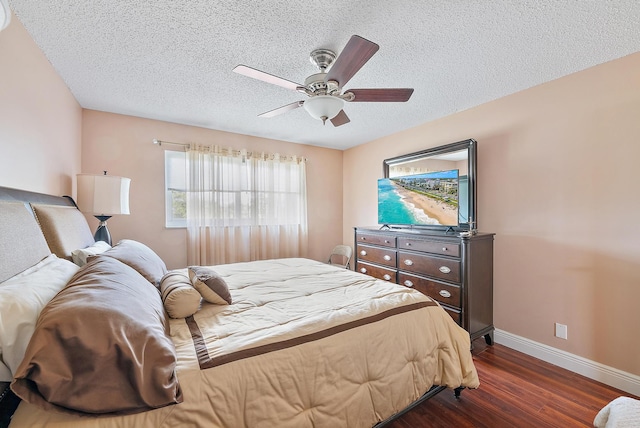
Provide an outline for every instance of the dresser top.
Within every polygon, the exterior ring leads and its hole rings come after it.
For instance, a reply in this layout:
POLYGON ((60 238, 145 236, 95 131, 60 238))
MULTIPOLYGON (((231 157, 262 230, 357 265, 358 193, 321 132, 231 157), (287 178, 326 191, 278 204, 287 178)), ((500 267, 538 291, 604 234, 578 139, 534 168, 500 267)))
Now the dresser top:
POLYGON ((471 236, 467 236, 459 232, 430 229, 414 228, 398 228, 390 227, 380 228, 380 226, 373 226, 369 227, 354 227, 355 233, 368 233, 383 234, 398 236, 403 236, 419 238, 432 239, 460 240, 493 239, 494 233, 478 232, 471 236))

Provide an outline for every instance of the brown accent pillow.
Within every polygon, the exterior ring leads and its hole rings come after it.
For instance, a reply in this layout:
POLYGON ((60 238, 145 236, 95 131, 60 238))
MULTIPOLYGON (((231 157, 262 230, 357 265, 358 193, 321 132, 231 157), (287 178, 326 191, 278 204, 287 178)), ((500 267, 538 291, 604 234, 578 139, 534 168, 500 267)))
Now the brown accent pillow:
POLYGON ((207 302, 220 305, 232 304, 232 299, 227 284, 216 272, 209 268, 196 266, 190 266, 188 269, 190 279, 193 285, 207 302))
POLYGON ((12 386, 13 391, 24 400, 48 410, 85 414, 123 414, 140 412, 181 402, 182 395, 175 372, 176 352, 168 333, 168 322, 158 291, 133 269, 113 258, 96 257, 78 271, 63 290, 55 296, 43 310, 23 360, 17 368, 12 386))
POLYGON ((190 280, 189 277, 179 272, 168 272, 162 279, 160 285, 160 290, 163 304, 169 316, 174 319, 181 318, 185 318, 192 315, 197 312, 200 306, 201 296, 199 292, 195 289, 190 280))
POLYGON ((30 204, 33 210, 39 223, 48 245, 52 252, 61 258, 72 260, 72 251, 90 246, 95 242, 85 217, 77 208, 69 206, 62 206, 38 204, 30 204))
POLYGON ((152 250, 147 246, 134 240, 127 239, 123 239, 112 248, 95 257, 108 256, 114 258, 131 267, 137 271, 150 282, 159 288, 162 277, 167 273, 167 269, 163 260, 152 250))

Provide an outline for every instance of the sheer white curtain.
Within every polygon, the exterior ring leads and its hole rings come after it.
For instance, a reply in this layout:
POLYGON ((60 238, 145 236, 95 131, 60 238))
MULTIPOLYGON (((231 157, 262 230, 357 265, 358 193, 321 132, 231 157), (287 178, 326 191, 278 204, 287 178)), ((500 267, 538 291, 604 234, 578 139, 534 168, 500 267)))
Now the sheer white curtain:
POLYGON ((211 265, 265 259, 306 256, 308 235, 305 159, 300 157, 284 157, 277 154, 249 153, 245 150, 237 151, 215 147, 191 145, 187 150, 187 245, 188 249, 187 260, 189 265, 211 265))

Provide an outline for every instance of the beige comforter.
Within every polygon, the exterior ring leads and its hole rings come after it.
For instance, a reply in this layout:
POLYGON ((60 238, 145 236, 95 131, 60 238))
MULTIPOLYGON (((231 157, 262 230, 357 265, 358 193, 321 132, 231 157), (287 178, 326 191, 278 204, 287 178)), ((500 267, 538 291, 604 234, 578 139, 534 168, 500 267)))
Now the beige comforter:
POLYGON ((21 402, 10 427, 296 427, 370 427, 399 411, 421 396, 433 385, 478 387, 478 380, 470 352, 469 336, 434 302, 419 292, 353 272, 305 259, 281 259, 212 267, 227 281, 233 298, 233 305, 221 306, 206 304, 191 318, 171 321, 171 333, 178 355, 177 371, 184 398, 184 403, 138 414, 114 417, 83 417, 46 412, 21 402))

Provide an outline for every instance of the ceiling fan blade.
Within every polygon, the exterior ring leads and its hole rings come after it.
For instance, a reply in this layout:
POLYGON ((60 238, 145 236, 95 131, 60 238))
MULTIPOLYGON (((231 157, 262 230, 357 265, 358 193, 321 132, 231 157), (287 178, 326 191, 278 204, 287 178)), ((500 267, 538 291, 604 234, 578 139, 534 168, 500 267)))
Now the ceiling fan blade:
POLYGON ((288 89, 295 90, 302 85, 291 81, 281 78, 259 70, 243 65, 238 65, 232 70, 239 74, 269 83, 283 87, 288 89))
POLYGON ((350 122, 349 118, 344 111, 345 110, 341 110, 334 118, 330 119, 331 123, 336 127, 343 125, 350 122))
POLYGON ((413 88, 383 88, 377 89, 350 89, 344 93, 351 93, 356 97, 350 102, 405 102, 409 100, 414 90, 413 88))
POLYGON ((353 35, 347 44, 329 70, 324 82, 333 80, 338 82, 339 86, 344 86, 379 49, 378 45, 357 35, 353 35))
POLYGON ((266 112, 259 115, 257 116, 260 117, 273 117, 286 112, 297 108, 302 106, 304 103, 304 101, 297 101, 292 103, 291 103, 281 107, 266 112))

